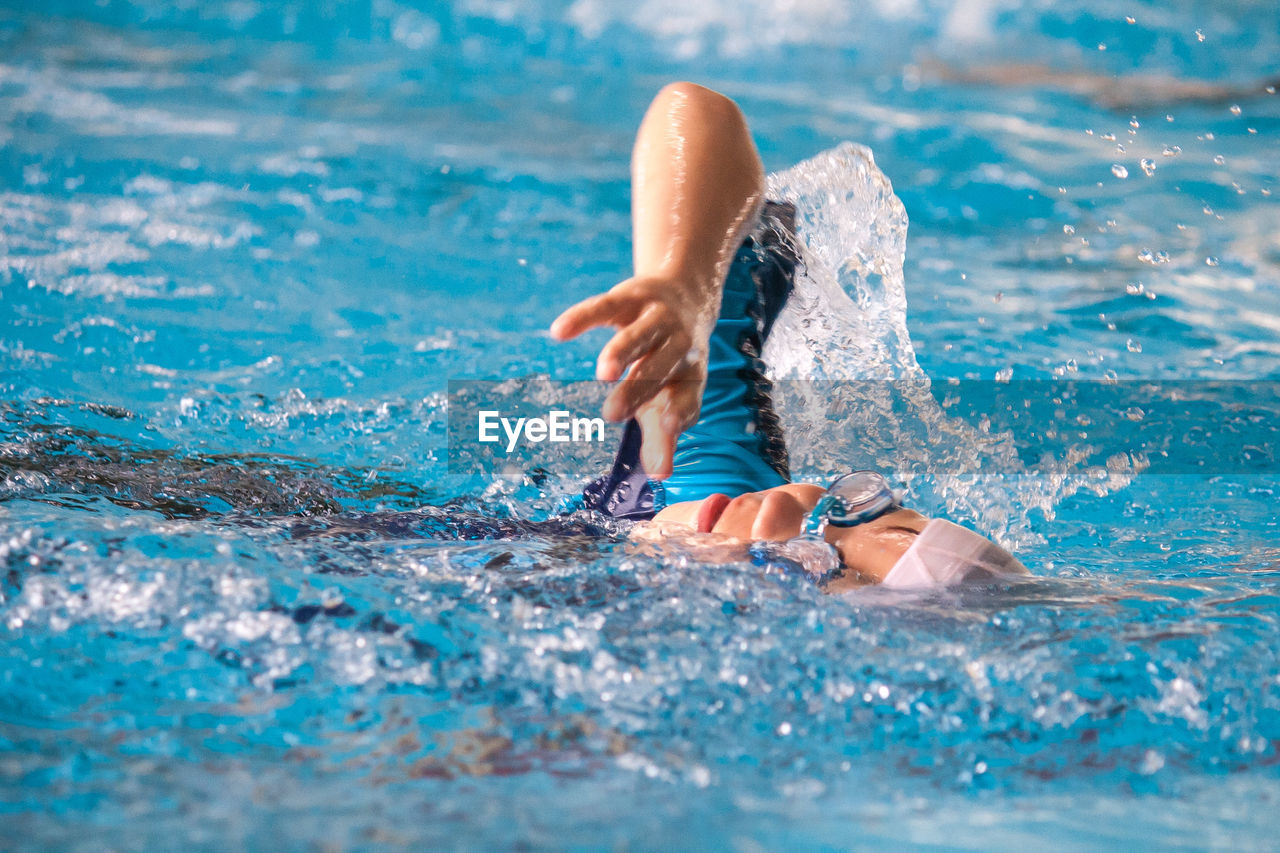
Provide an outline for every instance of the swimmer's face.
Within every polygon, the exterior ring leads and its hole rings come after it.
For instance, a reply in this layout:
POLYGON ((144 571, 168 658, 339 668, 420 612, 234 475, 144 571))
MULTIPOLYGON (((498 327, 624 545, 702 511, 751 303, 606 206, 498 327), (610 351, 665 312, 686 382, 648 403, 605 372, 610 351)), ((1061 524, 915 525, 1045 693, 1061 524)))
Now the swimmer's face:
MULTIPOLYGON (((805 520, 826 490, 814 484, 788 484, 768 490, 744 494, 732 499, 722 495, 714 495, 704 500, 673 504, 659 512, 653 521, 658 525, 682 524, 702 533, 711 533, 744 541, 785 541, 800 534, 805 520)), ((823 537, 837 549, 845 566, 850 571, 827 586, 828 591, 835 592, 865 583, 881 581, 914 541, 929 519, 909 509, 897 509, 865 523, 852 527, 827 526, 823 537)))

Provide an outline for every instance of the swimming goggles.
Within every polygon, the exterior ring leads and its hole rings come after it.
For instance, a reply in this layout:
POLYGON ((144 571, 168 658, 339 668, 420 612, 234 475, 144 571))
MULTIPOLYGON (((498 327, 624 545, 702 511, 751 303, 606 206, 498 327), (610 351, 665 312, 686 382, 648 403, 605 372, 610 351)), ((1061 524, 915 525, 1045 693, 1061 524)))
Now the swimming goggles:
POLYGON ((815 536, 820 538, 828 524, 839 527, 852 527, 874 519, 894 509, 900 508, 900 495, 892 490, 886 478, 877 472, 866 470, 861 470, 846 474, 834 480, 812 510, 805 523, 801 536, 815 536))
POLYGON ((837 549, 823 538, 827 526, 852 527, 865 523, 900 507, 901 495, 893 490, 885 477, 875 471, 861 470, 843 475, 832 482, 808 516, 799 535, 783 543, 757 542, 752 545, 751 554, 757 562, 788 562, 797 564, 808 575, 823 583, 840 576, 844 571, 837 549))

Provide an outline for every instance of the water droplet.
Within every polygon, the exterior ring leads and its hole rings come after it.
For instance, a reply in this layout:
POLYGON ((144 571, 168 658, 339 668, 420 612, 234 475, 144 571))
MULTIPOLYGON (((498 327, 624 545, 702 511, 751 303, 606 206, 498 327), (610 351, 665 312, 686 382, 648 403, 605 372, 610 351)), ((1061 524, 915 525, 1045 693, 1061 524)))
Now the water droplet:
POLYGON ((1242 115, 1242 108, 1238 104, 1234 104, 1229 107, 1231 113, 1236 116, 1242 115))
POLYGON ((1145 175, 1149 177, 1153 175, 1156 170, 1156 166, 1153 160, 1146 158, 1140 159, 1140 165, 1145 175))
POLYGON ((1213 157, 1213 162, 1218 165, 1225 165, 1225 160, 1224 156, 1219 154, 1213 157))
POLYGON ((1065 224, 1062 229, 1064 234, 1071 235, 1075 233, 1075 227, 1069 224, 1065 224))
POLYGON ((1110 171, 1118 178, 1123 179, 1127 179, 1128 175, 1128 171, 1126 167, 1120 164, 1113 164, 1110 171))
POLYGON ((1076 359, 1072 358, 1067 361, 1065 366, 1067 371, 1073 373, 1078 372, 1078 363, 1076 359))
POLYGON ((1134 353, 1142 352, 1142 346, 1140 342, 1133 339, 1128 339, 1126 342, 1126 347, 1129 352, 1136 352, 1134 353))
POLYGON ((1166 157, 1177 157, 1181 152, 1180 146, 1173 145, 1173 146, 1165 145, 1161 154, 1166 157))
POLYGON ((789 735, 792 731, 792 725, 788 722, 782 722, 777 728, 778 734, 784 736, 789 735))
POLYGON ((1205 258, 1205 265, 1213 267, 1219 265, 1219 259, 1214 256, 1210 256, 1205 258))

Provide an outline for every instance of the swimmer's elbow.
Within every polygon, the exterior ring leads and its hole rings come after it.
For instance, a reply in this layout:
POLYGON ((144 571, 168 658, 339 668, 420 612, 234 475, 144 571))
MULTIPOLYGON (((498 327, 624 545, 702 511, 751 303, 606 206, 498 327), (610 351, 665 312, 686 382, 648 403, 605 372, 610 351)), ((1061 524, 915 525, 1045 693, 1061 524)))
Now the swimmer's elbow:
POLYGON ((680 100, 702 110, 710 112, 721 112, 741 119, 741 113, 736 103, 726 96, 709 88, 687 81, 677 81, 665 85, 659 92, 655 99, 680 100))
POLYGON ((702 121, 711 123, 717 126, 738 131, 745 136, 749 136, 746 120, 736 102, 721 93, 691 82, 680 81, 668 84, 661 89, 655 99, 655 103, 668 105, 670 107, 679 107, 679 111, 698 116, 702 121))
POLYGON ((720 155, 748 166, 756 175, 758 181, 763 180, 763 169, 745 118, 735 101, 720 93, 689 81, 679 81, 665 85, 653 100, 656 113, 672 117, 680 116, 686 130, 690 127, 699 128, 708 139, 714 140, 720 155))

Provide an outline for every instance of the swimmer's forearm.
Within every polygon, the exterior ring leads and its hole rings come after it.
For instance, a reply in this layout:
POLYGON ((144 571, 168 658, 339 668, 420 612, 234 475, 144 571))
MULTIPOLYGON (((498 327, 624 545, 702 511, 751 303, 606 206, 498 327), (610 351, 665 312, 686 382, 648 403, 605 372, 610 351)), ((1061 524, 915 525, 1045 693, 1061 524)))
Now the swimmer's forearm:
POLYGON ((664 87, 650 106, 638 134, 633 157, 634 276, 565 310, 553 323, 549 332, 562 341, 604 325, 618 329, 597 358, 597 378, 616 383, 601 411, 610 420, 636 419, 642 430, 641 461, 650 477, 661 480, 671 475, 677 436, 697 420, 707 376, 710 337, 719 310, 724 281, 736 250, 758 213, 764 189, 763 169, 741 113, 731 100, 694 84, 678 83, 664 87))
POLYGON ((736 250, 760 210, 764 188, 764 170, 742 114, 734 102, 717 93, 690 83, 676 83, 666 86, 653 100, 638 132, 632 161, 634 262, 636 276, 658 276, 678 283, 695 314, 692 319, 706 340, 718 312, 722 287, 736 250))

